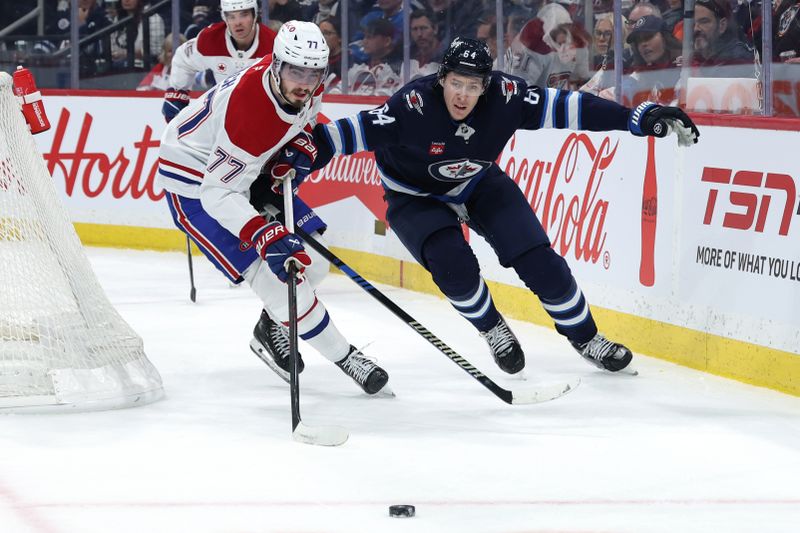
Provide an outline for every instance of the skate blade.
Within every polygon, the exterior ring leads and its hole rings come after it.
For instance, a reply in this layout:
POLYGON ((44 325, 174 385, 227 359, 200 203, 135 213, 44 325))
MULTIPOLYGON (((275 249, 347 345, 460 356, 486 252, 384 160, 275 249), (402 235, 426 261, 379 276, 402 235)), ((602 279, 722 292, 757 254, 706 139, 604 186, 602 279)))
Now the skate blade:
POLYGON ((279 377, 288 384, 290 380, 289 373, 280 368, 269 355, 265 353, 259 342, 254 337, 250 342, 250 348, 255 354, 260 359, 279 377))
POLYGON ((381 390, 374 394, 368 396, 379 398, 394 398, 397 396, 387 383, 381 390))

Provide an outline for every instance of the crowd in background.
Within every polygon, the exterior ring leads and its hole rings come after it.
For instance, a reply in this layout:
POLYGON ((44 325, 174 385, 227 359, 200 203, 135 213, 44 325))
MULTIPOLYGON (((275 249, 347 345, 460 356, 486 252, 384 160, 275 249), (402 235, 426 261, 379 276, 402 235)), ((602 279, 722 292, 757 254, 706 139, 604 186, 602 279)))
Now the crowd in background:
MULTIPOLYGON (((586 91, 630 104, 646 99, 675 104, 682 76, 688 71, 692 79, 749 80, 757 88, 763 61, 764 41, 770 42, 772 63, 781 65, 779 72, 800 90, 800 0, 775 0, 772 4, 771 35, 763 35, 761 0, 696 0, 693 34, 687 54, 684 45, 683 0, 622 1, 621 28, 616 28, 611 0, 593 0, 588 17, 586 0, 410 0, 408 17, 409 61, 404 63, 404 0, 349 0, 346 22, 340 0, 267 0, 268 26, 277 29, 284 20, 310 20, 319 25, 332 51, 326 91, 360 95, 390 95, 410 79, 434 73, 450 40, 459 35, 486 41, 495 57, 496 67, 536 85, 586 91), (621 31, 623 44, 621 62, 614 61, 614 32, 621 31), (624 82, 617 87, 613 69, 621 63, 624 82), (496 1, 502 1, 503 20, 498 22, 496 1), (498 30, 502 31, 502 49, 498 50, 498 30)), ((101 80, 125 72, 124 86, 108 84, 115 88, 165 89, 173 43, 171 3, 140 0, 78 0, 81 87, 85 80, 101 80)), ((46 1, 42 20, 17 21, 37 7, 37 0, 17 0, 0 6, 0 66, 8 70, 6 63, 25 62, 44 68, 62 66, 70 50, 70 0, 46 1)), ((182 0, 177 43, 194 38, 205 27, 220 20, 218 0, 182 0)), ((212 81, 199 77, 195 89, 204 89, 212 81)))

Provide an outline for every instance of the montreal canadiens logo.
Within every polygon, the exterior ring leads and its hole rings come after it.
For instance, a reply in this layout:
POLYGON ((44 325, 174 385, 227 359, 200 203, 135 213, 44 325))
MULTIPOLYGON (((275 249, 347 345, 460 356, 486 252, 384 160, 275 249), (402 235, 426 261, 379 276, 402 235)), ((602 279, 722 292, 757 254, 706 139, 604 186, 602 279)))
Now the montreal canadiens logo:
POLYGON ((460 160, 452 160, 431 164, 428 168, 431 176, 440 181, 463 181, 479 174, 486 170, 491 166, 491 162, 465 159, 460 160))

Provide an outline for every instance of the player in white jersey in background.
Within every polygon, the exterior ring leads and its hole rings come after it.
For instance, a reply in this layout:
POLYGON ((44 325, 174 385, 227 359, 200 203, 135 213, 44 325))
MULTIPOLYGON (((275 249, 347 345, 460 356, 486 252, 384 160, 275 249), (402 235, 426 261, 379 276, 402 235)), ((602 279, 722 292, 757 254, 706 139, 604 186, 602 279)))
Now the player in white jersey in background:
MULTIPOLYGON (((316 297, 314 289, 328 271, 329 264, 314 252, 306 252, 299 238, 288 232, 278 218, 282 209, 282 197, 275 196, 271 205, 251 206, 251 188, 279 190, 283 179, 292 177, 295 188, 309 173, 316 151, 310 133, 320 108, 329 50, 319 29, 314 23, 293 21, 283 24, 276 37, 274 54, 223 81, 185 108, 168 124, 160 142, 158 183, 167 191, 166 199, 176 225, 196 243, 209 260, 234 283, 247 282, 264 303, 250 348, 288 382, 289 356, 286 324, 289 314, 286 283, 288 262, 292 260, 303 273, 297 287, 298 335, 327 358, 334 362, 366 392, 373 395, 387 385, 387 373, 345 340, 331 320, 325 307, 316 297)), ((294 209, 298 225, 310 233, 320 233, 326 226, 299 198, 295 197, 294 209)))
POLYGON ((221 0, 220 5, 223 21, 211 25, 205 28, 194 38, 181 45, 173 56, 169 81, 169 87, 166 92, 162 112, 167 122, 189 103, 189 91, 193 85, 197 74, 209 70, 213 72, 215 83, 219 83, 229 76, 241 71, 272 52, 275 35, 274 31, 258 21, 258 0, 221 0))

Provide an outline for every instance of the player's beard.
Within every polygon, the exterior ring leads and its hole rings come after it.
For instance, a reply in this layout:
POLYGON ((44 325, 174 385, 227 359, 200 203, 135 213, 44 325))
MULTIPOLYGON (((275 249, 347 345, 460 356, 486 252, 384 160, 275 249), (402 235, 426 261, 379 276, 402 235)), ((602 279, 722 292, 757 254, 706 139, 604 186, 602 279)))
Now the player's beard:
POLYGON ((286 99, 289 104, 298 109, 302 108, 308 100, 308 99, 311 94, 311 92, 307 90, 300 90, 298 89, 291 92, 286 99))
POLYGON ((312 94, 311 90, 307 89, 296 88, 289 92, 282 90, 280 91, 286 101, 292 106, 298 109, 302 109, 306 102, 308 101, 312 94))

